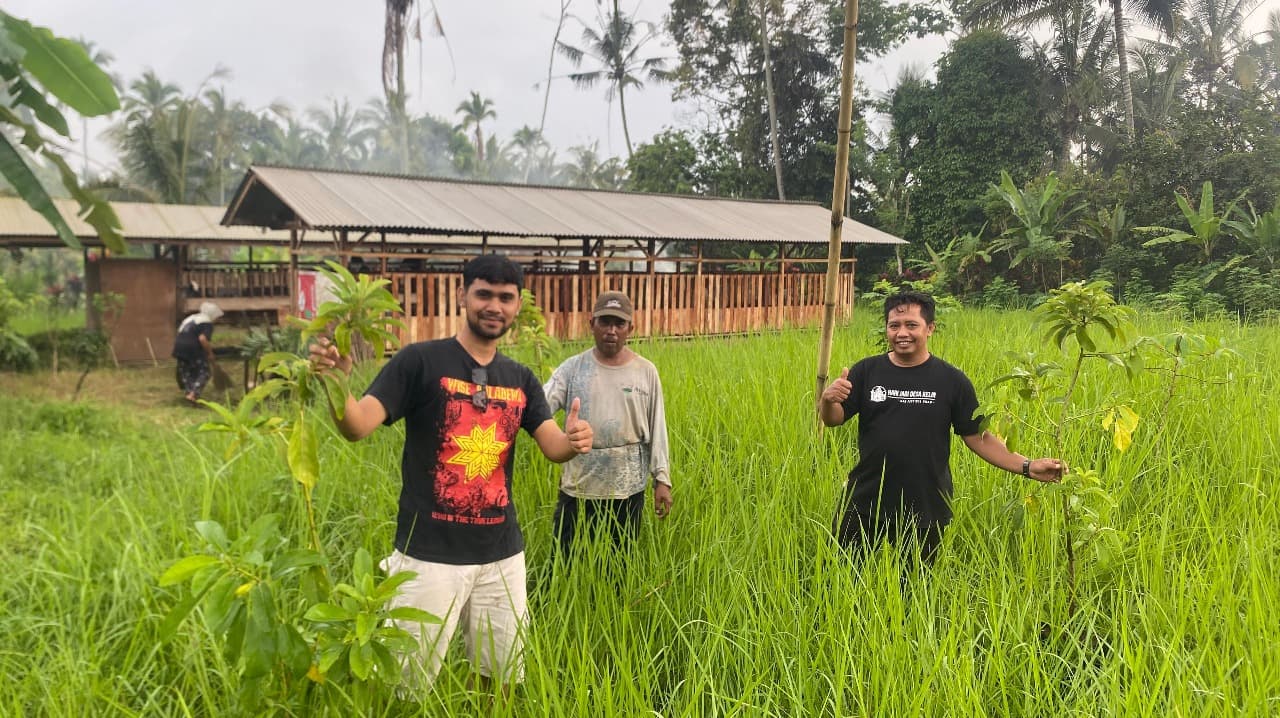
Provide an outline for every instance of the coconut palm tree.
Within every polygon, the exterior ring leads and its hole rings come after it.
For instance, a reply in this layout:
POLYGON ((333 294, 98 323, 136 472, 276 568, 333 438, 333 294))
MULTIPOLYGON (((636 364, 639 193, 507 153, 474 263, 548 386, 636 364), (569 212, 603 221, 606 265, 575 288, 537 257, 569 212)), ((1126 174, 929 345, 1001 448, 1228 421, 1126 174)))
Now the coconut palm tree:
POLYGON ((254 148, 254 161, 305 167, 318 167, 324 165, 324 150, 315 131, 294 117, 292 112, 287 108, 281 108, 275 112, 283 122, 283 125, 268 117, 262 117, 261 121, 264 126, 262 142, 254 148))
POLYGON ((483 166, 485 145, 481 124, 485 119, 496 119, 496 113, 493 108, 494 103, 490 100, 482 97, 478 92, 472 91, 468 100, 461 102, 454 111, 462 116, 461 128, 464 130, 473 129, 477 163, 478 168, 483 166))
POLYGON ((347 170, 355 168, 368 157, 364 122, 357 112, 352 110, 346 98, 340 101, 331 98, 328 108, 311 107, 307 112, 308 118, 316 125, 320 143, 324 151, 325 162, 329 167, 347 170))
POLYGON ((141 77, 133 81, 122 98, 123 119, 109 130, 108 135, 117 148, 125 174, 124 184, 141 190, 154 201, 178 203, 188 201, 184 161, 188 153, 184 143, 183 126, 194 120, 192 109, 178 86, 162 81, 153 70, 147 69, 141 77))
POLYGON ((1231 78, 1249 85, 1256 78, 1257 68, 1246 51, 1252 43, 1252 37, 1244 30, 1244 23, 1262 0, 1190 0, 1185 17, 1178 27, 1177 46, 1188 55, 1190 75, 1195 86, 1199 88, 1201 100, 1206 103, 1212 98, 1223 81, 1231 78))
POLYGON ((1053 35, 1043 42, 1029 41, 1031 55, 1040 67, 1040 72, 1047 80, 1047 92, 1052 100, 1046 104, 1056 108, 1056 116, 1052 118, 1058 134, 1057 164, 1062 168, 1071 163, 1073 147, 1083 144, 1085 129, 1101 119, 1094 110, 1105 105, 1113 76, 1109 71, 1111 59, 1110 25, 1098 18, 1091 2, 1062 3, 1049 18, 1053 35))
MULTIPOLYGON (((93 64, 104 70, 115 60, 114 56, 110 53, 97 47, 93 41, 80 37, 75 41, 82 46, 93 64)), ((82 116, 82 142, 83 146, 82 155, 82 181, 90 182, 90 158, 88 117, 82 116)), ((112 73, 106 73, 118 92, 120 85, 120 78, 112 73)))
POLYGON ((548 146, 540 131, 525 124, 515 132, 509 146, 515 155, 516 161, 523 175, 523 182, 528 183, 535 167, 547 153, 548 146))
POLYGON ((1167 126, 1177 110, 1187 92, 1186 67, 1186 57, 1173 46, 1163 43, 1149 41, 1138 44, 1133 51, 1134 64, 1133 89, 1137 120, 1147 128, 1158 128, 1167 126))
MULTIPOLYGON (((1114 37, 1127 134, 1132 139, 1135 135, 1135 114, 1128 60, 1126 6, 1143 21, 1155 26, 1167 37, 1175 34, 1175 20, 1179 15, 1183 0, 1115 0, 1105 0, 1110 6, 1114 28, 1114 37)), ((976 0, 964 15, 963 24, 968 27, 993 23, 1031 27, 1038 25, 1050 15, 1060 11, 1061 5, 1083 0, 976 0)))
POLYGON ((598 142, 594 142, 590 145, 575 146, 569 149, 572 160, 559 166, 555 178, 557 182, 568 186, 589 189, 621 189, 624 183, 624 167, 617 158, 601 159, 598 153, 598 142))
POLYGON ((603 80, 607 82, 606 99, 610 104, 614 96, 618 98, 624 134, 629 157, 634 153, 628 125, 625 97, 627 87, 643 88, 644 80, 663 81, 670 79, 670 74, 666 69, 666 58, 657 57, 641 58, 640 54, 646 44, 657 36, 657 30, 652 23, 634 20, 620 11, 615 0, 611 13, 604 15, 597 14, 598 29, 583 23, 582 48, 575 47, 562 42, 558 44, 559 51, 578 68, 586 58, 593 60, 598 69, 585 72, 571 73, 568 77, 579 87, 587 90, 603 80))
MULTIPOLYGON (((408 119, 406 107, 407 97, 405 88, 404 57, 408 14, 415 0, 385 0, 386 14, 382 55, 382 77, 387 113, 393 121, 391 125, 398 139, 394 144, 401 148, 406 148, 408 144, 408 119)), ((407 172, 409 159, 402 151, 399 162, 401 172, 407 172)))

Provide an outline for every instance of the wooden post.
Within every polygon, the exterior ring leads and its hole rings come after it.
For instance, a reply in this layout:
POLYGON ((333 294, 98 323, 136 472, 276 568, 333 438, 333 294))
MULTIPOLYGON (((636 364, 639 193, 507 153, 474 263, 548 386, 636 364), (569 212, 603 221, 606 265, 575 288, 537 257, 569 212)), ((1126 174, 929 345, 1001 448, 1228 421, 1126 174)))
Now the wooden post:
POLYGON ((704 309, 706 301, 703 276, 703 242, 699 239, 696 244, 695 284, 694 299, 695 305, 694 310, 695 327, 694 334, 704 334, 704 321, 705 313, 704 309))
POLYGON ((286 316, 294 316, 298 311, 298 290, 299 276, 297 252, 300 245, 300 235, 296 226, 290 228, 289 275, 289 295, 290 305, 286 316))
POLYGON ((645 332, 646 336, 653 336, 653 310, 655 290, 656 240, 650 239, 648 243, 647 260, 648 265, 645 304, 645 319, 646 325, 645 332))
POLYGON ((837 147, 831 213, 831 218, 822 331, 820 342, 815 391, 815 410, 820 407, 821 395, 827 384, 837 297, 836 284, 839 272, 842 233, 847 191, 849 145, 851 136, 852 96, 859 4, 859 0, 846 0, 845 9, 840 97, 837 132, 837 147))

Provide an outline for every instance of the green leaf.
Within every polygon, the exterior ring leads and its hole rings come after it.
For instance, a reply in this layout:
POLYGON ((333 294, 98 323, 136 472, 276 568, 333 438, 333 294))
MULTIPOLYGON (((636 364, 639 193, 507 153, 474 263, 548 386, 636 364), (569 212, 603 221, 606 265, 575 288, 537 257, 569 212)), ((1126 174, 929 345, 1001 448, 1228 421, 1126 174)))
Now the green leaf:
POLYGON ((433 624, 439 624, 443 623, 443 619, 432 614, 424 610, 409 606, 402 606, 392 609, 387 612, 387 616, 393 620, 433 624))
POLYGON ((272 576, 280 577, 286 575, 302 568, 323 564, 323 556, 313 549, 295 549, 283 553, 277 556, 272 563, 272 576))
POLYGON ((276 653, 274 610, 269 590, 266 584, 256 584, 249 594, 250 608, 243 643, 243 654, 244 663, 243 674, 245 678, 256 678, 270 674, 276 653))
POLYGON ((36 26, 0 11, 0 17, 11 38, 24 49, 23 66, 45 89, 82 116, 93 117, 113 112, 121 107, 110 77, 94 64, 82 46, 75 41, 55 36, 46 28, 36 26))
POLYGON ((400 663, 386 647, 375 641, 372 645, 374 660, 377 670, 377 675, 383 683, 394 685, 399 683, 403 675, 400 663))
POLYGON ((310 667, 312 652, 306 641, 292 625, 280 624, 276 626, 276 655, 285 665, 295 678, 305 675, 310 667))
POLYGON ((309 621, 318 622, 338 622, 351 620, 355 617, 353 613, 342 607, 331 603, 322 603, 314 605, 305 613, 304 618, 309 621))
POLYGON ((352 674, 361 680, 368 680, 371 672, 373 660, 373 651, 371 645, 367 643, 352 646, 349 657, 349 664, 352 674))
POLYGON ((361 613, 356 615, 355 620, 355 635, 356 641, 362 645, 368 643, 372 635, 378 624, 378 620, 376 616, 366 613, 361 613))
POLYGON ((340 371, 330 371, 319 375, 325 387, 327 398, 334 416, 339 420, 344 417, 346 401, 350 393, 348 377, 340 371))
POLYGON ((19 75, 11 81, 9 91, 15 104, 29 108, 37 120, 64 137, 70 137, 70 132, 66 119, 58 109, 47 102, 43 94, 19 75))
POLYGON ((29 206, 48 221, 64 244, 72 248, 81 249, 82 245, 56 207, 48 193, 22 157, 19 151, 10 142, 6 135, 0 132, 0 174, 29 206))
POLYGON ((317 483, 319 474, 318 447, 317 437, 309 427, 304 415, 294 425, 288 444, 287 460, 293 478, 309 490, 313 490, 317 483))
POLYGON ((177 628, 185 619, 199 602, 204 594, 191 593, 174 606, 165 617, 158 629, 158 637, 161 644, 168 643, 176 634, 177 628))
POLYGON ((416 578, 417 573, 412 571, 401 571, 385 579, 378 584, 373 593, 373 599, 385 602, 392 597, 398 592, 398 588, 406 582, 416 578))
POLYGON ((351 331, 349 325, 342 323, 335 327, 333 334, 334 338, 334 342, 341 356, 349 356, 351 352, 351 331))
POLYGON ((373 563, 371 555, 367 549, 361 546, 356 552, 354 557, 353 576, 357 582, 362 582, 365 578, 373 576, 373 563))
POLYGON ((197 571, 219 562, 219 558, 208 555, 193 555, 181 559, 175 563, 161 575, 158 581, 159 586, 168 586, 178 584, 186 581, 194 575, 197 571))
POLYGON ((225 531, 221 524, 215 521, 199 521, 195 523, 196 532, 211 545, 221 550, 225 550, 229 547, 230 543, 225 531))

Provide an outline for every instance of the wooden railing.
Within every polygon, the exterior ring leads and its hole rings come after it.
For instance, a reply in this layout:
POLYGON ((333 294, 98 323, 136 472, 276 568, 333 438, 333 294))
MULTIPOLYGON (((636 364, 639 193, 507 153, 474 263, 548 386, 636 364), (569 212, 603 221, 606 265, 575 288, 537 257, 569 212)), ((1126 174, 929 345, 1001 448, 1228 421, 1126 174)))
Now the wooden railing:
POLYGON ((182 272, 181 281, 189 296, 196 296, 204 298, 233 297, 289 297, 289 268, 286 264, 258 267, 235 266, 231 267, 189 267, 182 272))
POLYGON ((288 265, 240 266, 189 267, 180 272, 180 295, 186 311, 194 311, 203 301, 214 301, 225 311, 264 311, 287 310, 291 303, 290 286, 290 271, 288 265))
MULTIPOLYGON (((546 315, 549 333, 561 339, 574 339, 589 335, 588 321, 594 300, 601 291, 618 290, 627 293, 635 307, 635 336, 718 334, 813 324, 821 320, 825 279, 823 273, 740 273, 706 274, 636 273, 586 274, 527 274, 525 283, 546 315)), ((450 336, 460 328, 464 320, 455 297, 463 279, 457 273, 396 273, 384 275, 391 281, 390 290, 404 306, 406 328, 400 339, 407 342, 450 336)), ((839 274, 837 316, 847 316, 852 295, 853 275, 839 274)))

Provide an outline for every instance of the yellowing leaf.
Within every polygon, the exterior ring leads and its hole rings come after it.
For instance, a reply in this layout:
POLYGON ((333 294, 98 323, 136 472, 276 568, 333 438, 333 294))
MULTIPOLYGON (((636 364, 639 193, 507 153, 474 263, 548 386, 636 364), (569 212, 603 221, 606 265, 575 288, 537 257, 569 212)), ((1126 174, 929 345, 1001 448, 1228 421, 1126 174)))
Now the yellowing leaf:
POLYGON ((1114 446, 1122 452, 1128 449, 1132 442, 1132 436, 1139 422, 1139 417, 1133 410, 1126 406, 1117 406, 1108 411, 1104 416, 1102 422, 1103 428, 1111 431, 1114 446))

